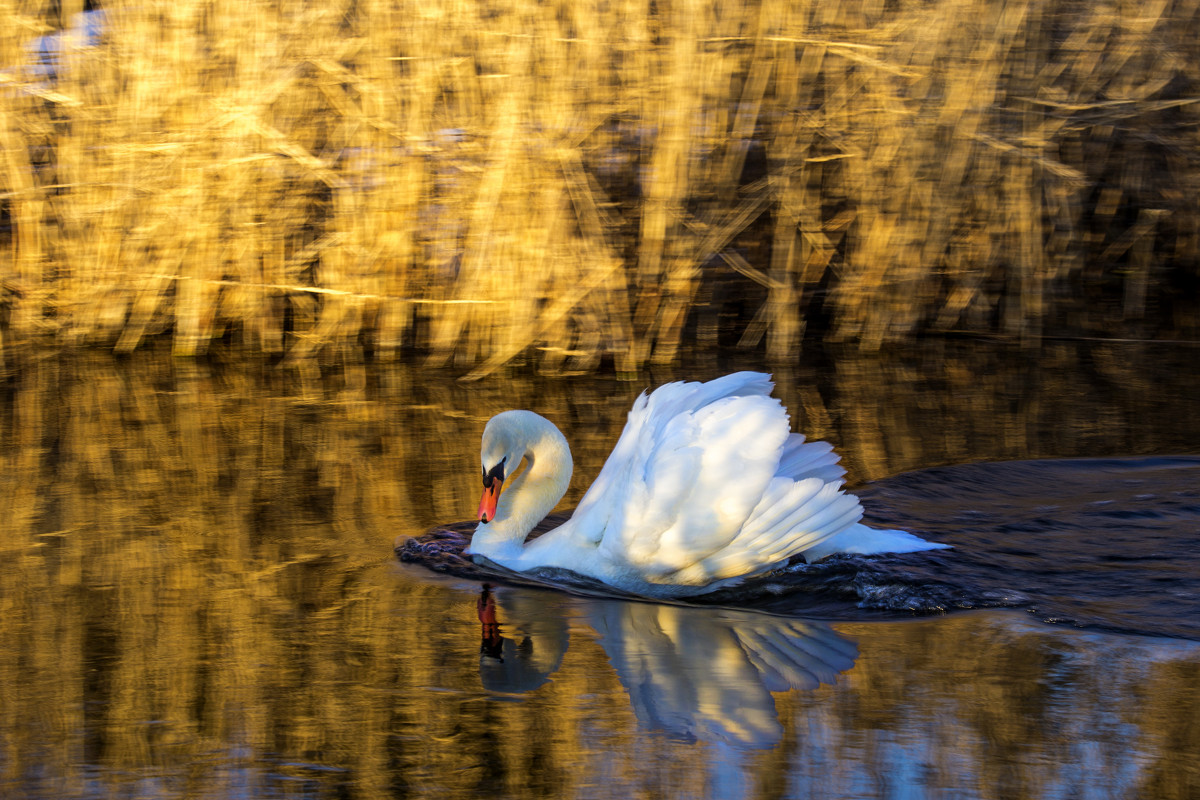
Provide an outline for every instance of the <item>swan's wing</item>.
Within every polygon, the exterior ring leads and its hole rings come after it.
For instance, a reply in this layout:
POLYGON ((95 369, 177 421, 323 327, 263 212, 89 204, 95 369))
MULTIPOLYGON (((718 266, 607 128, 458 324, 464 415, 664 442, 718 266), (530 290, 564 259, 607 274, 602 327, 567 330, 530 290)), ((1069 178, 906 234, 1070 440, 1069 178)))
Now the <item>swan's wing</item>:
POLYGON ((670 383, 636 401, 623 432, 606 465, 574 514, 577 530, 600 548, 602 556, 618 564, 627 563, 644 576, 665 575, 688 567, 728 545, 738 533, 774 477, 789 434, 788 418, 779 401, 769 396, 772 386, 769 376, 758 373, 737 373, 705 383, 670 383))
POLYGON ((792 478, 795 482, 814 477, 819 478, 824 482, 840 482, 845 474, 845 470, 840 464, 840 457, 828 442, 820 441, 806 442, 804 434, 793 433, 789 436, 784 448, 777 475, 792 478))

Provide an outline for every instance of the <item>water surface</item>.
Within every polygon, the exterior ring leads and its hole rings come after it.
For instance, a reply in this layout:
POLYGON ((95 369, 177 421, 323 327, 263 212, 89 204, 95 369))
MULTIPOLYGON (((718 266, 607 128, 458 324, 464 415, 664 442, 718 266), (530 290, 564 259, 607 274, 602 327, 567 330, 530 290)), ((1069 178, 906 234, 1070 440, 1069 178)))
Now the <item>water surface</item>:
POLYGON ((866 358, 829 354, 775 372, 796 427, 839 446, 873 519, 955 541, 956 549, 921 563, 884 561, 854 569, 923 588, 943 584, 945 609, 864 603, 859 595, 816 600, 803 615, 794 591, 751 609, 633 603, 497 584, 485 598, 481 584, 395 561, 392 540, 470 515, 478 499, 477 439, 488 416, 509 407, 535 408, 563 426, 576 452, 575 503, 612 445, 634 396, 646 386, 679 377, 706 378, 755 363, 710 361, 636 382, 505 375, 474 385, 406 364, 305 366, 181 361, 157 356, 49 358, 16 364, 0 398, 0 448, 5 560, 0 568, 0 795, 27 798, 207 797, 1193 797, 1200 793, 1199 652, 1188 609, 1195 605, 1195 460, 1200 448, 1194 349, 1052 342, 1034 356, 978 342, 940 342, 918 351, 866 358), (1002 609, 954 611, 995 594, 1020 600, 1002 609), (1110 582, 1164 590, 1111 591, 1110 582))

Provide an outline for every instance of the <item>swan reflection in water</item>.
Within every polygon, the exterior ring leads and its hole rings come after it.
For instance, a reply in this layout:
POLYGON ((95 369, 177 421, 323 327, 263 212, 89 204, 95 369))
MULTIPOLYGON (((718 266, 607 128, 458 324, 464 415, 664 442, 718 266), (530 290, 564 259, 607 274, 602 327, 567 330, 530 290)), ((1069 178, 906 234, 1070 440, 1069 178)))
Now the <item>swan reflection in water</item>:
POLYGON ((835 682, 838 674, 853 667, 858 647, 823 623, 736 610, 602 599, 553 597, 526 591, 505 592, 502 599, 503 623, 498 619, 496 591, 485 583, 477 604, 482 633, 480 669, 483 686, 490 691, 524 693, 543 685, 560 666, 569 641, 568 603, 579 611, 612 663, 641 726, 689 741, 719 742, 754 749, 770 748, 779 742, 783 731, 771 693, 793 689, 809 690, 835 682))
POLYGON ((485 583, 477 600, 477 613, 481 624, 480 673, 484 688, 494 692, 521 693, 532 691, 547 682, 551 674, 557 671, 567 649, 569 634, 563 610, 548 603, 534 603, 528 595, 520 594, 505 601, 506 621, 502 626, 498 620, 496 598, 492 587, 485 583), (502 627, 509 632, 511 636, 502 636, 502 627))

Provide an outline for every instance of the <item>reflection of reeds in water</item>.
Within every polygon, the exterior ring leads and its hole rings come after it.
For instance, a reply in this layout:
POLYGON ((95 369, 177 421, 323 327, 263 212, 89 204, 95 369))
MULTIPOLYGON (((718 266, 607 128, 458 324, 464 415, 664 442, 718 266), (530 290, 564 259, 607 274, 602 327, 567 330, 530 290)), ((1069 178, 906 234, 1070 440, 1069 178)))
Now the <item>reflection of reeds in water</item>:
POLYGON ((264 352, 346 354, 414 347, 481 372, 528 352, 552 370, 592 370, 603 356, 625 373, 648 361, 673 363, 680 349, 738 342, 781 356, 794 353, 810 320, 829 321, 833 335, 874 345, 925 330, 968 329, 1035 338, 1044 330, 1195 335, 1196 219, 1197 11, 1188 5, 1038 4, 1023 0, 858 6, 815 2, 430 4, 397 7, 369 0, 349 7, 187 2, 109 6, 99 36, 62 33, 52 71, 31 69, 30 41, 70 21, 71 2, 4 16, 0 31, 0 232, 5 253, 6 344, 46 337, 135 348, 148 336, 170 331, 177 354, 197 353, 222 336, 264 352))
MULTIPOLYGON (((479 681, 479 627, 470 596, 456 615, 444 589, 399 574, 390 554, 393 537, 469 516, 478 498, 477 440, 486 417, 509 406, 535 408, 567 430, 579 465, 568 502, 575 502, 613 444, 637 386, 592 380, 458 384, 448 375, 396 365, 368 373, 353 366, 319 380, 306 373, 241 366, 220 371, 138 352, 126 363, 88 357, 31 363, 5 386, 0 424, 0 511, 5 522, 0 595, 0 794, 68 797, 136 794, 139 779, 167 775, 200 798, 252 793, 264 782, 310 781, 324 795, 385 796, 437 787, 451 795, 570 796, 562 787, 627 786, 626 796, 703 795, 708 750, 638 737, 636 721, 603 652, 585 636, 573 643, 554 679, 519 703, 488 701, 479 681)), ((869 359, 781 379, 780 388, 800 427, 846 446, 859 477, 963 458, 1071 455, 1070 442, 1092 454, 1156 448, 1155 420, 1197 424, 1179 411, 1196 393, 1194 372, 1155 375, 1156 392, 1145 391, 1147 351, 1098 347, 1080 359, 1071 348, 1047 353, 1056 368, 1031 379, 1022 364, 976 346, 931 353, 945 379, 940 396, 964 403, 932 407, 917 373, 869 359), (1126 392, 1096 392, 1110 382, 1126 392)), ((905 688, 906 659, 966 659, 962 671, 926 684, 985 740, 1009 747, 1042 740, 1038 729, 1016 729, 1008 717, 1001 742, 983 709, 1004 708, 1010 699, 989 685, 957 680, 999 657, 912 646, 903 631, 859 636, 868 668, 850 673, 837 705, 822 705, 840 731, 887 721, 905 688)), ((1158 668, 1128 718, 1162 747, 1149 774, 1168 775, 1196 740, 1171 711, 1178 687, 1196 685, 1184 664, 1158 668)), ((788 781, 786 748, 754 757, 766 784, 788 781)), ((1021 687, 1051 679, 1029 659, 1012 666, 1021 687)), ((829 698, 829 688, 778 702, 785 708, 829 698)), ((1196 785, 1183 779, 1154 796, 1186 798, 1196 785)))

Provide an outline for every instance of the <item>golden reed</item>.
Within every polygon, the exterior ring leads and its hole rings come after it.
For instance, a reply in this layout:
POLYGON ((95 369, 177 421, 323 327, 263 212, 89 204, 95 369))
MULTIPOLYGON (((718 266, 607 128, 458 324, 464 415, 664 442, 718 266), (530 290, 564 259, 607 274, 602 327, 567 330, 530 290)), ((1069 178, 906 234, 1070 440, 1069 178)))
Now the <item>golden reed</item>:
POLYGON ((478 376, 516 358, 550 371, 589 371, 609 361, 619 373, 675 361, 681 350, 733 343, 793 356, 810 322, 823 335, 872 347, 928 331, 972 331, 1034 341, 1047 334, 1197 337, 1200 37, 1196 1, 1143 3, 1006 0, 829 3, 783 0, 696 2, 361 2, 355 3, 113 2, 98 12, 70 1, 7 3, 0 11, 0 280, 3 350, 38 341, 99 344, 130 352, 149 337, 169 335, 178 355, 200 354, 217 338, 257 352, 339 359, 412 350, 478 376))

